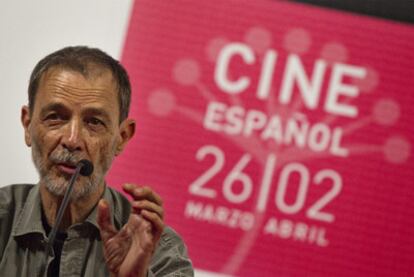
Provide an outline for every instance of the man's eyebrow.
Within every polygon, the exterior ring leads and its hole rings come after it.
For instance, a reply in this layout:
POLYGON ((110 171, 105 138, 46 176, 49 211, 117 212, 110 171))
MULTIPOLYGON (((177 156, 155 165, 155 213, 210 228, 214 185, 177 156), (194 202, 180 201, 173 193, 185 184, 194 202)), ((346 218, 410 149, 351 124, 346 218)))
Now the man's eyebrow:
MULTIPOLYGON (((106 121, 111 122, 111 118, 108 112, 105 110, 101 108, 93 107, 89 107, 82 111, 83 116, 88 115, 93 115, 103 117, 106 121)), ((53 111, 61 111, 66 112, 69 110, 68 109, 64 104, 57 102, 53 103, 50 103, 43 107, 40 112, 41 116, 44 116, 46 112, 53 111)))
POLYGON ((106 110, 100 108, 92 107, 87 107, 82 113, 82 114, 87 115, 94 115, 103 117, 106 120, 111 121, 110 118, 110 116, 106 110))
POLYGON ((48 104, 42 108, 40 113, 43 114, 46 112, 54 110, 57 111, 62 110, 66 111, 67 109, 64 104, 54 102, 56 103, 52 103, 48 104))

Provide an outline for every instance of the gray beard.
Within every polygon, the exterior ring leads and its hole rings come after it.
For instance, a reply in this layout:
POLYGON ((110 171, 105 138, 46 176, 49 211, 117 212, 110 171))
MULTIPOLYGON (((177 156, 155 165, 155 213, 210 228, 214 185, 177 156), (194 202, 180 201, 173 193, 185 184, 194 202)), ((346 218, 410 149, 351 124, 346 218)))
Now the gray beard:
MULTIPOLYGON (((39 148, 36 143, 32 143, 32 160, 39 174, 40 179, 39 184, 43 184, 52 195, 59 197, 63 197, 69 185, 69 180, 63 176, 58 176, 52 177, 53 173, 48 171, 42 161, 39 148)), ((71 200, 77 200, 88 196, 99 188, 100 184, 103 184, 105 175, 95 171, 90 177, 84 177, 80 176, 74 185, 71 195, 71 200)), ((51 160, 55 162, 57 161, 64 162, 72 162, 74 163, 82 159, 66 149, 62 149, 61 151, 54 151, 51 155, 51 160)), ((108 160, 106 163, 104 171, 106 172, 109 168, 110 161, 108 160)))
MULTIPOLYGON (((98 189, 100 182, 93 181, 89 179, 80 184, 75 181, 74 187, 71 196, 71 200, 77 200, 86 197, 98 189)), ((49 175, 46 175, 41 182, 43 183, 49 192, 55 196, 63 197, 68 187, 69 182, 63 178, 59 178, 59 180, 52 181, 49 175)))

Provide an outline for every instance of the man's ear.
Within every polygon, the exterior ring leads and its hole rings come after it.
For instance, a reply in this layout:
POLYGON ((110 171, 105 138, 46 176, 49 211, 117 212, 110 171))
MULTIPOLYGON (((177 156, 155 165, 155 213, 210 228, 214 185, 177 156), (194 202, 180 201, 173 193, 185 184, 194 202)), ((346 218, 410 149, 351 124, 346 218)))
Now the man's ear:
POLYGON ((121 138, 117 146, 115 154, 116 156, 120 154, 123 150, 130 139, 134 136, 135 132, 135 129, 136 125, 135 120, 127 118, 121 123, 120 128, 120 138, 121 138))
POLYGON ((24 130, 25 141, 26 145, 30 147, 31 145, 31 136, 29 130, 30 125, 31 121, 30 111, 28 106, 23 106, 21 110, 21 122, 23 126, 24 130))

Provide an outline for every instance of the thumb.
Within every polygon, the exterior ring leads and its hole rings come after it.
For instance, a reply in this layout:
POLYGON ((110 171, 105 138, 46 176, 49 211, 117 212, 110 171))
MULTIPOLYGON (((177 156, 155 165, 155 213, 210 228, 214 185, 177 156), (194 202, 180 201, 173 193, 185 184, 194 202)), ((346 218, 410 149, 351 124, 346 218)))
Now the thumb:
POLYGON ((111 218, 111 214, 110 207, 107 201, 103 199, 101 199, 98 204, 98 210, 97 221, 100 229, 100 233, 103 241, 105 242, 110 239, 110 238, 116 234, 116 228, 112 225, 111 218))

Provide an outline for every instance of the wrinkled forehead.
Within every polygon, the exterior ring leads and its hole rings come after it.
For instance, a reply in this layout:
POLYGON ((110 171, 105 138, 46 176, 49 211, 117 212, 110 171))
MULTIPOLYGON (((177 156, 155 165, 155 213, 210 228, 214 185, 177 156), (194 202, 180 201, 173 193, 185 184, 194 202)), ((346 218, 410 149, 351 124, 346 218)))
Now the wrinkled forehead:
POLYGON ((76 73, 81 75, 87 80, 94 81, 101 80, 113 83, 114 86, 117 87, 117 82, 114 77, 112 71, 107 66, 91 62, 86 64, 78 64, 80 63, 72 64, 62 64, 52 66, 49 68, 41 75, 40 82, 46 80, 52 76, 63 72, 67 72, 76 73))
POLYGON ((55 67, 48 70, 41 76, 37 92, 34 110, 45 105, 46 102, 62 100, 74 104, 80 105, 87 104, 91 104, 111 106, 115 108, 119 107, 118 102, 118 92, 116 83, 109 69, 95 68, 89 72, 87 76, 86 76, 80 72, 69 69, 59 67, 55 67))

